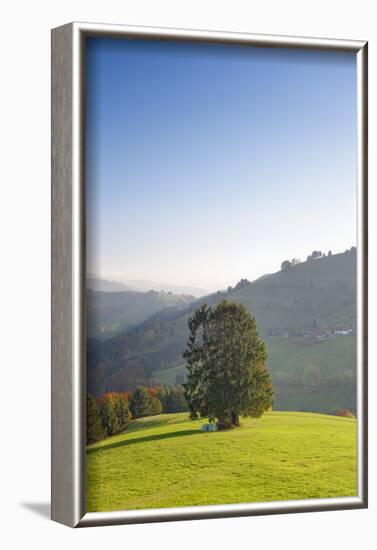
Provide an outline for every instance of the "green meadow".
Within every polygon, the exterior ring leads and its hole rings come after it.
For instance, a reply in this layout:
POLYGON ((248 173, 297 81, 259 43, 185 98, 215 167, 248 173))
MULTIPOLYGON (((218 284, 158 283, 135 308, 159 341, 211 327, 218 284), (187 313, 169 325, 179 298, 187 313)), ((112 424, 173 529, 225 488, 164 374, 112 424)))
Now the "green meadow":
POLYGON ((320 414, 289 412, 268 412, 261 419, 243 418, 241 427, 228 431, 209 433, 199 430, 204 420, 192 422, 186 413, 153 416, 132 421, 125 432, 88 446, 87 451, 87 511, 129 510, 151 508, 274 501, 283 500, 356 496, 356 420, 320 414))

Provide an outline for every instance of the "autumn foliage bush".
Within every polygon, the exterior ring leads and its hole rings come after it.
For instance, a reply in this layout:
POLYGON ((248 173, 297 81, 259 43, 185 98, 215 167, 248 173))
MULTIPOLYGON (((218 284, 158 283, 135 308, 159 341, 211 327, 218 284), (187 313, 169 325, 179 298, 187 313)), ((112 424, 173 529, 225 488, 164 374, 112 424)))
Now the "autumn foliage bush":
POLYGON ((188 406, 184 396, 184 391, 181 385, 164 387, 160 386, 145 387, 140 386, 133 391, 121 392, 107 392, 96 398, 87 393, 87 445, 105 437, 119 433, 125 430, 132 419, 156 415, 163 413, 167 413, 184 412, 188 410, 188 406))
POLYGON ((354 414, 348 409, 340 409, 342 410, 338 410, 336 414, 338 416, 348 418, 355 418, 354 414))

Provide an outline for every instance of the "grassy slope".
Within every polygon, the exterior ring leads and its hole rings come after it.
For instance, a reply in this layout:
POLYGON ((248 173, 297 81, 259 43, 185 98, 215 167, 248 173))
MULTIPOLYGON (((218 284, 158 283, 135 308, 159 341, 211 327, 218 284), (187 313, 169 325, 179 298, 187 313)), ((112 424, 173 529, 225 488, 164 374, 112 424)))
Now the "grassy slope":
POLYGON ((134 421, 126 432, 88 447, 87 459, 88 483, 87 511, 101 511, 216 504, 349 496, 356 495, 356 420, 315 414, 271 412, 260 419, 243 419, 242 427, 229 432, 203 433, 199 428, 203 421, 191 422, 185 413, 159 416, 134 421))
POLYGON ((266 341, 268 352, 268 366, 271 373, 280 371, 291 372, 297 375, 301 373, 306 366, 315 365, 319 367, 323 377, 336 374, 340 372, 349 371, 354 372, 356 361, 356 340, 355 335, 349 335, 347 336, 337 336, 330 340, 324 342, 309 344, 298 342, 294 342, 287 338, 279 337, 268 338, 266 341))
MULTIPOLYGON (((354 372, 356 360, 356 339, 355 335, 349 335, 347 336, 338 336, 328 341, 312 344, 308 344, 301 342, 295 342, 287 338, 281 337, 272 337, 265 340, 268 351, 268 367, 271 374, 282 371, 300 375, 306 366, 315 365, 319 367, 323 377, 336 374, 340 372, 349 371, 354 372)), ((183 363, 174 367, 154 372, 152 376, 163 383, 174 383, 177 374, 185 372, 185 364, 183 363)))
POLYGON ((186 372, 186 368, 185 364, 181 364, 174 367, 153 372, 153 378, 157 381, 162 384, 167 384, 167 385, 176 383, 176 378, 178 374, 183 374, 186 372))
POLYGON ((300 411, 317 412, 333 414, 342 409, 349 409, 352 411, 356 411, 356 398, 355 391, 351 389, 341 388, 330 388, 322 387, 317 389, 305 388, 297 388, 275 387, 274 410, 285 411, 300 411))
MULTIPOLYGON (((273 378, 275 373, 283 372, 292 374, 300 378, 306 366, 314 365, 320 368, 322 380, 326 380, 326 377, 348 371, 354 373, 356 362, 356 339, 354 334, 347 336, 338 336, 331 340, 314 344, 305 344, 301 342, 294 342, 289 339, 281 337, 273 337, 266 340, 269 355, 268 360, 269 370, 273 378)), ((274 410, 284 410, 313 411, 331 413, 343 408, 355 409, 355 392, 342 388, 326 388, 325 385, 318 389, 293 388, 289 389, 275 386, 276 393, 275 395, 274 410)), ((175 384, 177 374, 186 372, 185 364, 155 372, 152 376, 162 384, 175 384)))
POLYGON ((356 314, 356 254, 347 252, 316 260, 304 262, 290 269, 273 274, 257 280, 247 287, 234 291, 231 296, 232 300, 242 303, 255 315, 259 328, 266 334, 272 330, 285 330, 309 327, 314 319, 321 323, 325 322, 331 326, 342 324, 348 325, 355 322, 356 314))

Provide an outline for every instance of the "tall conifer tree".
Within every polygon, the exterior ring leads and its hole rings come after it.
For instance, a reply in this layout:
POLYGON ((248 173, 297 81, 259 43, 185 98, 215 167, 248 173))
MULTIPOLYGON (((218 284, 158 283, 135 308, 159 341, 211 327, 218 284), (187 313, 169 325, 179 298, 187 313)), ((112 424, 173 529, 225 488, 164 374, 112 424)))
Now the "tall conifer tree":
POLYGON ((250 315, 243 305, 224 300, 214 309, 205 304, 199 307, 189 321, 190 335, 184 355, 188 372, 187 381, 184 385, 186 398, 192 418, 207 417, 211 420, 217 419, 220 429, 239 425, 239 415, 260 417, 264 411, 271 407, 273 399, 273 390, 266 364, 267 354, 265 345, 258 334, 255 318, 250 315))

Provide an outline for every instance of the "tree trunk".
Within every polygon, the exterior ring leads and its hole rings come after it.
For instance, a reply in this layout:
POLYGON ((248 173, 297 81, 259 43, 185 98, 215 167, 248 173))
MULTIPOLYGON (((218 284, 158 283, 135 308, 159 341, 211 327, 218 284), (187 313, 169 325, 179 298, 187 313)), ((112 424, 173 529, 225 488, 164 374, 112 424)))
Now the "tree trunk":
POLYGON ((219 417, 217 425, 219 430, 227 430, 232 428, 232 420, 230 416, 226 416, 228 417, 219 417))
POLYGON ((231 416, 231 421, 232 425, 237 426, 237 427, 240 426, 239 416, 240 415, 232 411, 231 416))

